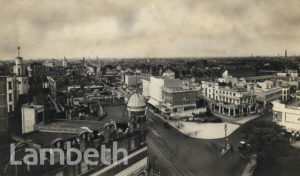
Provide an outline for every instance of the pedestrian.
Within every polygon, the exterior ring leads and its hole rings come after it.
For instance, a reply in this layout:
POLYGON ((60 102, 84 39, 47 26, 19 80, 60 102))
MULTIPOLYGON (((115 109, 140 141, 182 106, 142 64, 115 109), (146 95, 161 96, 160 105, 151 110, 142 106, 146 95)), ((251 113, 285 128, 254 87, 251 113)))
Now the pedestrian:
POLYGON ((230 147, 231 153, 233 153, 233 147, 232 143, 230 147))

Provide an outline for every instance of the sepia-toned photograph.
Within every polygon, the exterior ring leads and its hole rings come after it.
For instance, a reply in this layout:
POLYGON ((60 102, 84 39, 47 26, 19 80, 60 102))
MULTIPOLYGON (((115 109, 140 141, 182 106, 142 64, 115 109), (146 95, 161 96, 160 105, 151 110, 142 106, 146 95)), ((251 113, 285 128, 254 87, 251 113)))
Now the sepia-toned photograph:
POLYGON ((0 176, 300 176, 300 0, 84 0, 0 0, 0 176))

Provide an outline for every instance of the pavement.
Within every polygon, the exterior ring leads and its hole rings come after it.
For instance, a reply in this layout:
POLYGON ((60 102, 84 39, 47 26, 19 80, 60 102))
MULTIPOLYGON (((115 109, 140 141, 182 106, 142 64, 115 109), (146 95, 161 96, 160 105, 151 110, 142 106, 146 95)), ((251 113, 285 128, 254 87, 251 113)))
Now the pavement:
POLYGON ((217 112, 212 112, 213 115, 220 118, 225 122, 229 122, 235 124, 241 125, 260 116, 263 114, 257 114, 245 116, 237 117, 229 117, 223 114, 215 113, 217 112))
MULTIPOLYGON (((258 114, 239 118, 230 118, 225 116, 221 114, 220 113, 218 117, 223 118, 221 119, 225 122, 219 123, 205 123, 189 122, 177 121, 165 119, 159 114, 155 114, 155 115, 171 125, 182 133, 188 136, 193 138, 208 139, 220 139, 225 137, 225 133, 224 128, 226 123, 227 127, 226 135, 229 136, 243 124, 260 116, 262 115, 258 114)), ((150 110, 149 110, 152 114, 154 112, 150 110)))
POLYGON ((257 155, 253 155, 250 159, 243 172, 241 176, 252 176, 255 168, 257 164, 257 155))
MULTIPOLYGON (((233 133, 236 129, 240 127, 240 125, 238 125, 231 123, 204 123, 188 122, 180 122, 181 126, 182 125, 178 130, 184 134, 188 136, 193 138, 208 139, 217 139, 224 138, 225 136, 225 129, 224 131, 225 124, 227 125, 227 136, 228 136, 233 133)), ((176 123, 178 122, 169 122, 172 126, 176 127, 176 123)))

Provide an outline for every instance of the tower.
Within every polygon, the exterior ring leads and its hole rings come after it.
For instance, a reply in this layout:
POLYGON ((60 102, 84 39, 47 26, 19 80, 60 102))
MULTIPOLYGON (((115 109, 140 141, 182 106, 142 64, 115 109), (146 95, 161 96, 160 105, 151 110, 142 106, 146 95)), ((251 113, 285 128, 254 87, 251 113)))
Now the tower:
POLYGON ((63 67, 67 67, 68 65, 67 59, 68 58, 64 57, 63 61, 63 65, 62 63, 63 67))
POLYGON ((84 56, 83 59, 83 65, 86 66, 86 61, 84 56))
POLYGON ((130 97, 128 101, 127 106, 128 115, 131 120, 131 121, 134 125, 135 128, 138 128, 146 122, 146 114, 145 116, 146 105, 145 100, 143 96, 135 92, 130 97))
POLYGON ((28 77, 32 77, 32 69, 30 65, 27 67, 28 75, 28 77))
POLYGON ((15 60, 14 72, 16 76, 25 76, 25 67, 22 60, 24 59, 20 56, 20 48, 21 50, 20 46, 17 47, 18 51, 18 55, 15 60))
POLYGON ((23 58, 20 55, 20 51, 21 47, 19 46, 17 47, 18 53, 18 55, 15 60, 15 65, 13 67, 14 72, 16 76, 16 80, 17 84, 16 86, 17 90, 17 102, 19 98, 19 95, 27 94, 29 90, 28 78, 25 73, 25 66, 23 62, 23 58))
POLYGON ((287 50, 285 50, 285 58, 287 58, 287 50))

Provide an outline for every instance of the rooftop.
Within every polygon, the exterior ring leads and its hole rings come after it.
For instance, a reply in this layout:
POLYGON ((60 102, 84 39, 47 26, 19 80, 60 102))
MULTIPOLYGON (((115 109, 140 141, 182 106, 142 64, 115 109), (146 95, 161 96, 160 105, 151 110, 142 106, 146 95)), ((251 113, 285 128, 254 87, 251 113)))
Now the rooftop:
POLYGON ((174 92, 178 92, 193 91, 198 91, 190 88, 186 88, 182 86, 179 87, 164 87, 163 90, 168 91, 174 92))
POLYGON ((133 93, 130 97, 128 101, 127 106, 131 108, 137 108, 144 107, 146 106, 144 97, 141 95, 137 93, 133 93))
POLYGON ((261 75, 263 76, 258 76, 244 77, 245 80, 250 81, 256 80, 259 79, 268 79, 275 78, 275 76, 273 75, 261 75))
POLYGON ((107 116, 102 119, 98 121, 92 120, 57 120, 52 122, 48 124, 36 124, 37 131, 26 134, 23 137, 26 139, 30 140, 34 143, 38 144, 42 146, 49 146, 53 140, 58 139, 56 138, 61 138, 65 140, 70 139, 74 137, 77 137, 80 132, 87 128, 92 131, 101 131, 107 123, 109 123, 113 121, 119 124, 126 124, 130 121, 128 117, 121 114, 125 111, 126 105, 115 105, 113 106, 104 106, 104 111, 107 112, 107 116))
POLYGON ((25 135, 24 134, 24 138, 31 140, 33 143, 38 144, 42 146, 49 146, 53 140, 58 139, 56 138, 61 138, 65 140, 78 136, 77 134, 65 133, 58 133, 46 132, 34 131, 36 132, 29 133, 25 135))

